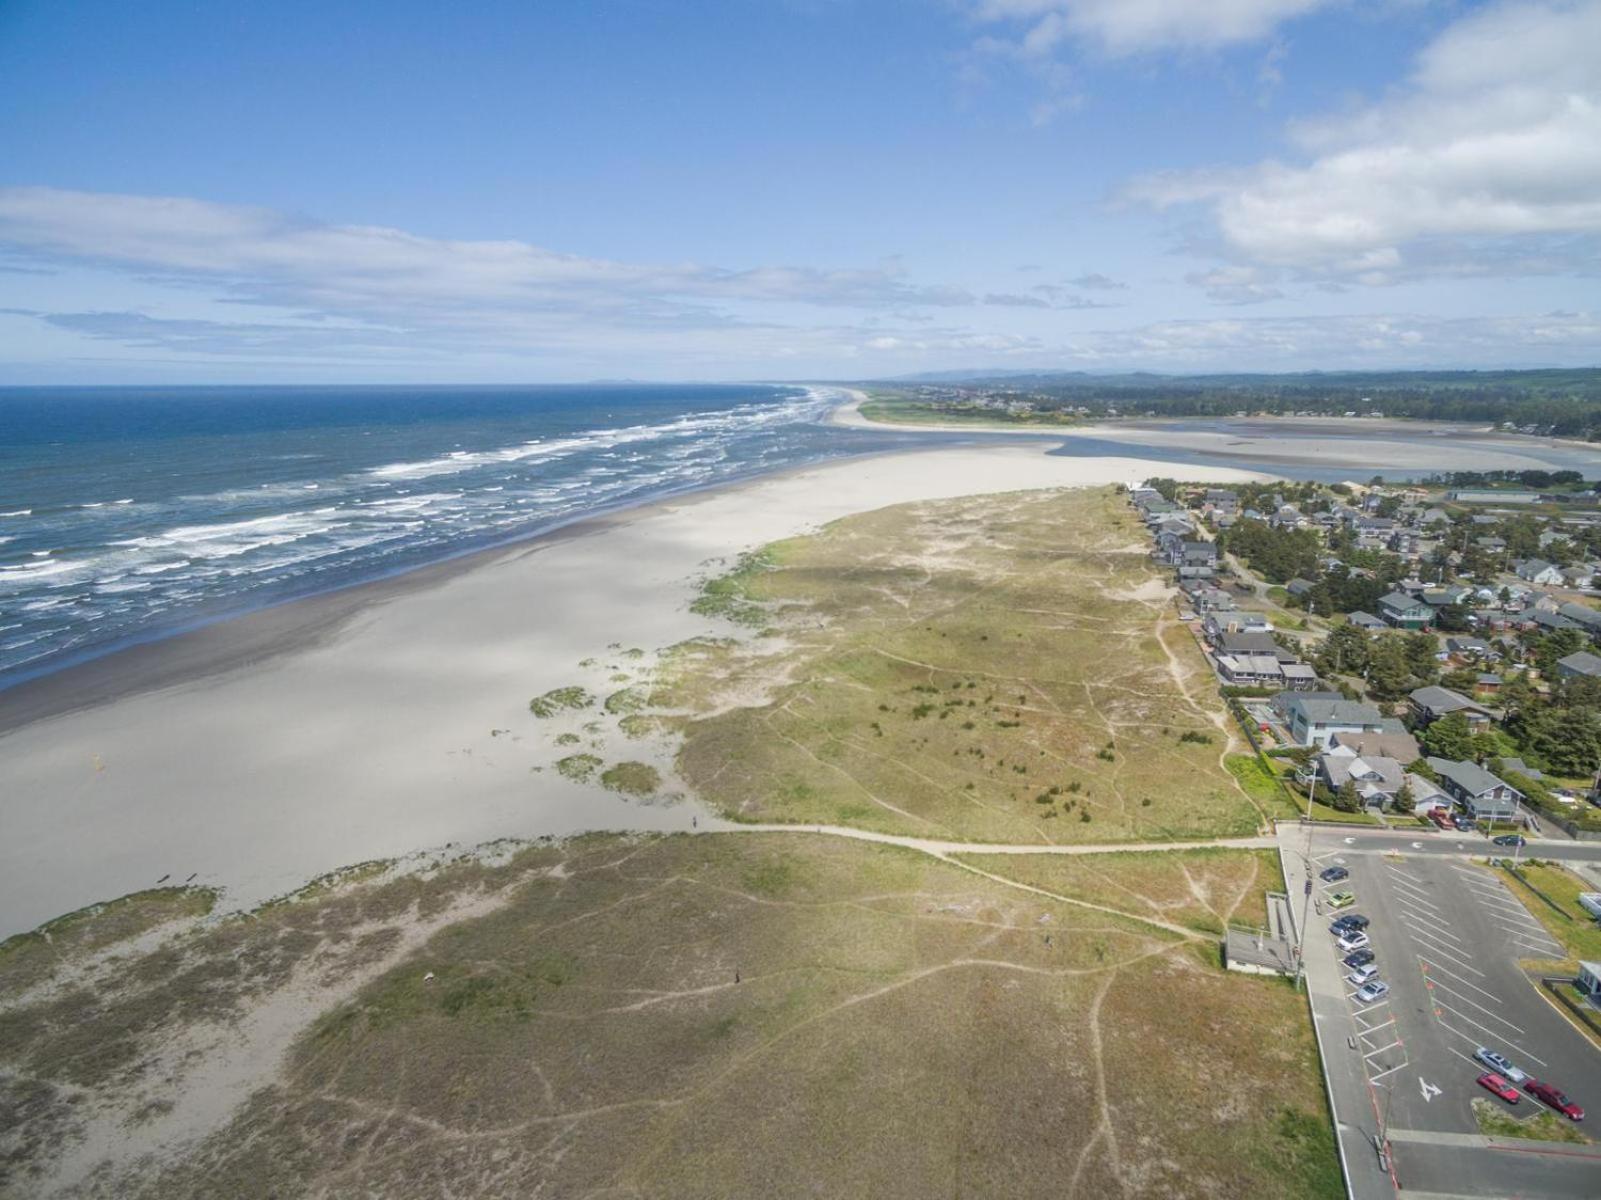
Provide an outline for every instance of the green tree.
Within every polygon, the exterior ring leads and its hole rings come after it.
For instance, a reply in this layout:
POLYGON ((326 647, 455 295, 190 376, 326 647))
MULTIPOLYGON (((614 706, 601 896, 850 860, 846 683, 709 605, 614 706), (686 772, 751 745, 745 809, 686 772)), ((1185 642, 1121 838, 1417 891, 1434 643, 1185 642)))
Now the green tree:
POLYGON ((1338 811, 1349 813, 1357 812, 1362 806, 1361 798, 1353 780, 1347 778, 1336 791, 1331 805, 1338 811))
POLYGON ((1464 714, 1457 712, 1438 718, 1423 731, 1421 741, 1430 755, 1453 760, 1473 760, 1475 750, 1471 729, 1464 714))
POLYGON ((1588 776, 1601 767, 1601 713, 1588 709, 1569 709, 1546 707, 1527 714, 1524 723, 1529 732, 1528 743, 1554 773, 1570 776, 1588 776))
POLYGON ((1415 803, 1415 797, 1409 782, 1404 782, 1393 798, 1391 806, 1393 812, 1400 814, 1411 814, 1415 803))

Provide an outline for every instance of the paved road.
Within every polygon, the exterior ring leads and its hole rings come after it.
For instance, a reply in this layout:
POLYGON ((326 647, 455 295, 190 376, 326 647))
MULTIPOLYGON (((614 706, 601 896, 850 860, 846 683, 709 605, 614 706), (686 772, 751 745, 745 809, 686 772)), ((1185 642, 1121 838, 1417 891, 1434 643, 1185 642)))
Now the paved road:
MULTIPOLYGON (((1369 932, 1391 994, 1371 1007, 1354 1001, 1326 927, 1332 913, 1317 911, 1325 887, 1316 884, 1307 905, 1306 977, 1354 1197, 1393 1196, 1397 1184, 1408 1195, 1581 1198, 1601 1195, 1601 1149, 1480 1137, 1472 1108, 1479 1069, 1470 1057, 1479 1044, 1500 1050, 1537 1077, 1550 1077, 1592 1111, 1601 1111, 1601 1055, 1546 1002, 1515 965, 1518 958, 1560 955, 1543 928, 1490 872, 1465 860, 1484 853, 1482 839, 1399 837, 1394 834, 1295 829, 1281 826, 1281 850, 1293 897, 1303 899, 1308 849, 1313 873, 1329 865, 1346 866, 1359 909, 1374 919, 1369 932), (1389 1138, 1394 1176, 1384 1174, 1373 1141, 1382 1124, 1389 1138)), ((1523 1116, 1537 1102, 1526 1097, 1513 1112, 1523 1116)), ((1578 844, 1592 855, 1601 848, 1578 844)))

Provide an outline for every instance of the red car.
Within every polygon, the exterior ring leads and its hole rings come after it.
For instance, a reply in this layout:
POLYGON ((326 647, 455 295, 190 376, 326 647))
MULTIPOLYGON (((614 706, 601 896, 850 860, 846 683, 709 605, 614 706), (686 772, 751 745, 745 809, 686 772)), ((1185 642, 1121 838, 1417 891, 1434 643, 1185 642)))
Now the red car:
POLYGON ((1516 1088, 1509 1083, 1503 1076, 1493 1072, 1486 1072, 1477 1077, 1478 1084, 1490 1091, 1501 1099, 1511 1104, 1518 1104, 1520 1096, 1516 1088))
POLYGON ((1553 1085, 1537 1080, 1529 1080, 1524 1086, 1528 1093, 1558 1112, 1574 1121, 1581 1121, 1584 1117, 1584 1110, 1553 1085))

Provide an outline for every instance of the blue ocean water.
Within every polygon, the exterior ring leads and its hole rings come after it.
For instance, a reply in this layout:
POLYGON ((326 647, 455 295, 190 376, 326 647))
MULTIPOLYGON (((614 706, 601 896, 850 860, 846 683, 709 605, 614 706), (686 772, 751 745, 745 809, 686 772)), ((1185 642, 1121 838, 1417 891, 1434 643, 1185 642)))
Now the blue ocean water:
POLYGON ((590 386, 499 388, 356 388, 8 389, 0 392, 0 687, 105 650, 287 597, 342 586, 642 499, 874 448, 859 435, 818 423, 840 393, 824 389, 748 386, 590 386))

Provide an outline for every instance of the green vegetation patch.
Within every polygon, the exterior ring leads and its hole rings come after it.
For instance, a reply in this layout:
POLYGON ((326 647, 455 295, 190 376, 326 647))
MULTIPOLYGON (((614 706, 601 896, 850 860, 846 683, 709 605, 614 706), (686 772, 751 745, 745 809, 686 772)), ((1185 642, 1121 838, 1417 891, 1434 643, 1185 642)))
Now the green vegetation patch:
POLYGON ((646 707, 648 697, 644 689, 637 687, 620 689, 608 696, 604 702, 604 707, 607 712, 617 715, 637 713, 646 707))
POLYGON ((603 765, 603 760, 595 755, 587 753, 579 753, 562 758, 555 763, 556 770, 565 777, 578 782, 588 782, 603 765))
POLYGON ((601 774, 600 782, 609 790, 632 796, 647 796, 655 794, 661 787, 661 776, 656 768, 648 764, 635 761, 623 761, 608 768, 601 774))
POLYGON ((1486 1098, 1474 1098, 1471 1104, 1480 1132, 1484 1135, 1576 1144, 1589 1144, 1590 1139, 1570 1121, 1549 1110, 1541 1109, 1526 1117, 1516 1117, 1486 1098))
POLYGON ((1518 867, 1521 880, 1505 869, 1498 871, 1499 876, 1574 961, 1601 961, 1601 926, 1577 901, 1581 893, 1594 890, 1575 874, 1556 863, 1524 860, 1518 867))
POLYGON ((596 700, 584 687, 570 686, 551 690, 529 702, 529 710, 535 716, 543 719, 553 717, 565 711, 582 710, 593 706, 596 700))
POLYGON ((164 925, 198 919, 211 914, 220 893, 208 887, 174 886, 146 890, 89 906, 54 919, 29 932, 15 935, 0 943, 0 994, 20 992, 34 985, 63 964, 132 939, 164 925))
MULTIPOLYGON (((748 586, 765 606, 783 615, 784 645, 764 654, 703 652, 673 657, 655 702, 690 713, 678 770, 700 795, 737 820, 852 823, 888 832, 983 841, 1160 840, 1244 835, 1257 831, 1262 815, 1220 762, 1226 715, 1195 642, 1173 617, 1165 583, 1150 564, 1147 537, 1123 497, 1110 489, 1018 493, 896 506, 834 522, 817 535, 786 541, 748 586)), ((1281 798, 1267 812, 1290 814, 1281 798)))
MULTIPOLYGON (((1078 908, 910 851, 815 836, 739 834, 622 839, 597 837, 545 851, 518 869, 474 879, 503 897, 493 912, 451 925, 329 1010, 292 1050, 282 1071, 220 1130, 138 1181, 144 1195, 172 1198, 351 1191, 406 1200, 437 1194, 440 1178, 464 1180, 475 1195, 609 1191, 665 1197, 773 1195, 773 1180, 803 1180, 808 1194, 908 1199, 947 1194, 958 1177, 977 1195, 1058 1195, 1069 1178, 1088 1194, 1119 1194, 1134 1172, 1143 1195, 1215 1194, 1254 1200, 1343 1194, 1303 1001, 1281 983, 1227 974, 1194 953, 1212 938, 1174 935, 1125 917, 1078 908), (385 1152, 352 1156, 350 1146, 378 1133, 385 1152)), ((322 923, 348 925, 350 896, 331 896, 322 923)), ((131 1194, 115 1176, 100 1181, 109 1193, 131 1194)))
POLYGON ((761 576, 777 567, 781 547, 774 545, 741 555, 734 569, 727 574, 707 580, 702 586, 701 593, 691 604, 691 611, 699 615, 724 619, 743 626, 759 628, 767 624, 770 614, 761 602, 757 586, 761 576))

